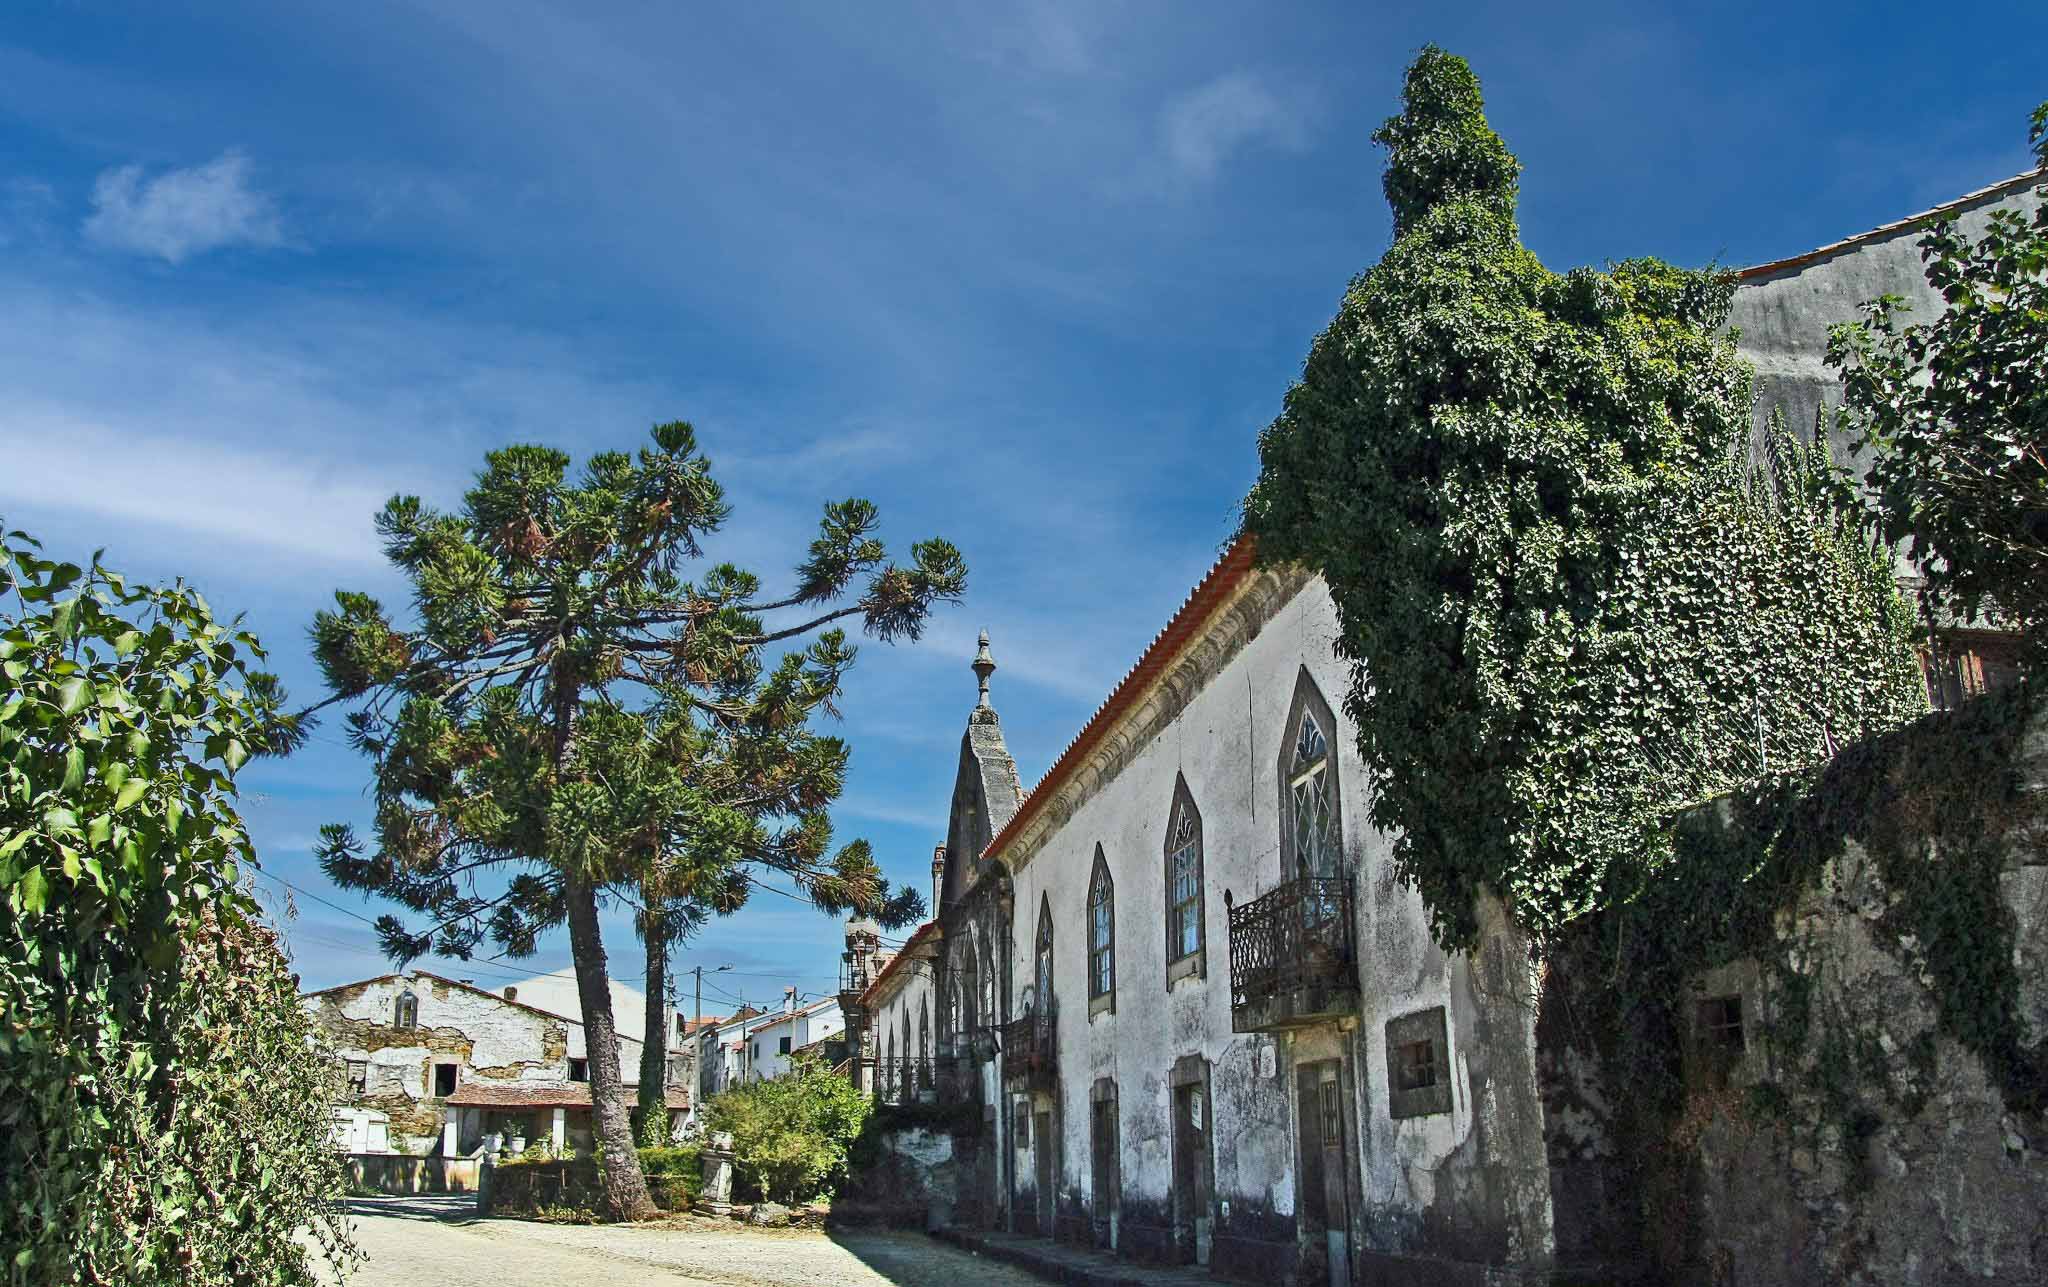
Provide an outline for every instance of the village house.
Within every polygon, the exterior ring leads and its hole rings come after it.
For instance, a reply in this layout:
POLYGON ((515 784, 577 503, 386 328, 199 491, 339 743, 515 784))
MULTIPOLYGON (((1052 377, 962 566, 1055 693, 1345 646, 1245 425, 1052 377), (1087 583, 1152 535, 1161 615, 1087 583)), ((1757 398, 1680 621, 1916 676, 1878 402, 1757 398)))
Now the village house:
MULTIPOLYGON (((545 1144, 556 1151, 588 1149, 593 1144, 588 1056, 571 974, 557 973, 492 990, 416 969, 307 993, 302 1001, 325 1032, 345 1070, 345 1099, 334 1107, 336 1147, 351 1152, 468 1157, 492 1142, 507 1152, 545 1144)), ((695 1052, 682 1045, 668 1051, 665 1096, 673 1130, 690 1110, 695 1052)), ((619 1056, 629 1096, 637 1095, 642 1042, 621 1035, 619 1056)), ((623 1030, 643 1011, 640 994, 613 982, 614 1006, 623 1030)))
MULTIPOLYGON (((1568 1168, 1553 1169, 1551 1150, 1570 1124, 1548 1110, 1536 1024, 1538 987, 1529 947, 1498 905, 1479 906, 1479 949, 1449 954, 1434 943, 1423 903, 1392 866, 1390 839, 1370 824, 1371 788, 1342 707, 1351 682, 1333 602, 1322 580, 1298 569, 1260 567, 1249 537, 1233 542, 1027 796, 989 693, 996 664, 985 632, 972 664, 979 690, 962 735, 945 845, 935 852, 933 918, 890 952, 870 922, 849 924, 842 985, 852 1077, 884 1103, 952 1101, 975 1126, 953 1131, 945 1204, 953 1224, 1048 1237, 1259 1282, 1492 1281, 1550 1272, 1561 1244, 1587 1244, 1568 1168)), ((1741 274, 1731 323, 1759 374, 1758 423, 1779 405, 1803 428, 1840 394, 1821 360, 1829 324, 1855 319, 1861 301, 1891 290, 1936 311, 1913 248, 1926 215, 1741 274)), ((2011 678, 2013 640, 1991 628, 1956 630, 1928 665, 1929 697, 1939 710, 2011 678)), ((1973 234, 2000 204, 2031 210, 2038 176, 2023 176, 1943 206, 1973 234)), ((1700 1012, 1714 1039, 1743 1045, 1744 986, 1724 978, 1700 1012)))
MULTIPOLYGON (((745 1034, 744 1045, 743 1077, 751 1081, 777 1078, 788 1072, 797 1053, 805 1051, 824 1057, 835 1039, 842 1045, 845 1023, 837 996, 830 996, 799 1005, 795 987, 785 988, 783 1008, 765 1016, 745 1034)), ((836 1065, 841 1058, 832 1058, 829 1062, 836 1065)))

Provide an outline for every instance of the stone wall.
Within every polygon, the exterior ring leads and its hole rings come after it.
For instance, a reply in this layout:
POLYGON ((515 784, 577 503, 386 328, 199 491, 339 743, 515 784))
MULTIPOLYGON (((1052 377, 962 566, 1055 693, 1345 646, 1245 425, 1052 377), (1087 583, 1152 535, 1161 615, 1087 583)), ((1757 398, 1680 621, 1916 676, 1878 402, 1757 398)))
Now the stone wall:
POLYGON ((1539 1036, 1560 1255, 1566 1262, 1651 1272, 1659 1281, 1773 1287, 1812 1283, 2048 1282, 2048 842, 2048 711, 2027 717, 2018 695, 2006 693, 1852 749, 1767 814, 1739 799, 1712 806, 1692 822, 1741 848, 1755 834, 1774 834, 1782 847, 1824 822, 1825 853, 1778 902, 1765 949, 1695 971, 1670 1028, 1638 1038, 1662 1037, 1684 1088, 1675 1112, 1642 1113, 1589 1042, 1571 1040, 1603 985, 1598 961, 1554 959, 1539 1036), (1710 1030, 1725 998, 1741 1002, 1741 1049, 1725 1047, 1710 1030))
POLYGON ((396 1154, 352 1154, 346 1157, 352 1191, 388 1195, 471 1193, 478 1190, 480 1182, 480 1161, 474 1158, 419 1157, 396 1154))

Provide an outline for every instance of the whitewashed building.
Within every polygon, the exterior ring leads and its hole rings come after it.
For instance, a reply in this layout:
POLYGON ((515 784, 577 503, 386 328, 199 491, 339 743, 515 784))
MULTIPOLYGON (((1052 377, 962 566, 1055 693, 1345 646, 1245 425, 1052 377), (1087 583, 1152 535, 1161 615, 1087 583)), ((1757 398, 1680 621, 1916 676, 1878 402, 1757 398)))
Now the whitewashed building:
MULTIPOLYGON (((559 1001, 548 989, 548 976, 493 991, 417 969, 308 993, 301 1001, 325 1031, 345 1073, 345 1100, 335 1107, 335 1142, 347 1151, 469 1156, 493 1138, 512 1150, 546 1141, 555 1149, 591 1147, 589 1064, 582 1023, 573 1007, 565 1013, 528 1002, 529 994, 559 1001)), ((689 1051, 671 1049, 665 1097, 674 1126, 689 1110, 689 1051)), ((637 1094, 641 1042, 621 1035, 619 1051, 629 1096, 637 1094)), ((623 1016, 639 995, 615 984, 615 1002, 623 1016)))

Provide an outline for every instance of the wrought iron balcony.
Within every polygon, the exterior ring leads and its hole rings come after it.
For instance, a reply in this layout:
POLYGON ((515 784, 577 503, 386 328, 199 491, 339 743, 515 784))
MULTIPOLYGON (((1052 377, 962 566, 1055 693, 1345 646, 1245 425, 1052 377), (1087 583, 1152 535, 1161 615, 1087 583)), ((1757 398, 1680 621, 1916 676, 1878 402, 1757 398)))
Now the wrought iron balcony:
POLYGON ((1268 1031, 1303 1026, 1359 1013, 1352 889, 1348 877, 1296 879, 1248 903, 1228 907, 1233 1029, 1240 1032, 1268 1031))
POLYGON ((1051 1013, 1026 1016, 1003 1025, 1001 1042, 1004 1081, 1014 1088, 1028 1090, 1050 1090, 1057 1084, 1056 1015, 1051 1013))
POLYGON ((906 1060, 899 1056, 896 1060, 880 1060, 874 1066, 874 1100, 885 1105, 954 1105, 975 1097, 980 1082, 949 1057, 938 1057, 934 1060, 906 1060))

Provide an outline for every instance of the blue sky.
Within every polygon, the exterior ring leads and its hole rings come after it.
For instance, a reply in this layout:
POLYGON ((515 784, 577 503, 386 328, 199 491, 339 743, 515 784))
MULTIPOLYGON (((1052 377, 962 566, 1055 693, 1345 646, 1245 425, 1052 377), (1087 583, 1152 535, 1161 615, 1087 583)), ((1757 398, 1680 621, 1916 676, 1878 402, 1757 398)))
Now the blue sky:
MULTIPOLYGON (((1692 5, 1681 19, 1643 5, 1364 5, 1040 4, 928 6, 469 3, 151 6, 22 1, 0 16, 0 515, 72 557, 104 544, 114 565, 153 579, 183 574, 261 633, 296 694, 317 695, 303 628, 336 586, 403 596, 376 558, 369 515, 393 491, 453 502, 486 449, 522 440, 587 452, 636 444, 656 420, 693 419, 738 508, 718 552, 774 574, 790 566, 823 499, 863 494, 879 503, 892 541, 944 534, 968 554, 971 592, 916 646, 866 648, 844 707, 855 759, 839 830, 869 837, 896 879, 925 881, 974 684, 966 665, 977 628, 994 635, 996 703, 1027 784, 1042 772, 1211 561, 1256 470, 1255 441, 1350 277, 1383 252, 1389 232, 1371 129, 1396 107, 1401 68, 1425 41, 1469 56, 1486 84, 1490 116, 1522 159, 1524 240, 1555 268, 1650 253, 1688 264, 1761 262, 1836 239, 2023 170, 2025 114, 2047 94, 2048 7, 1692 5)), ((365 772, 331 728, 298 757, 247 772, 248 808, 267 870, 363 917, 385 909, 325 885, 308 851, 318 824, 363 817, 365 772)), ((789 900, 763 895, 687 949, 684 963, 728 964, 706 1006, 830 989, 840 943, 834 922, 789 900)), ((365 923, 303 898, 288 934, 309 987, 382 972, 365 923)), ((558 941, 530 964, 428 965, 492 984, 566 961, 558 941)), ((631 981, 638 947, 614 920, 613 963, 631 981)))

